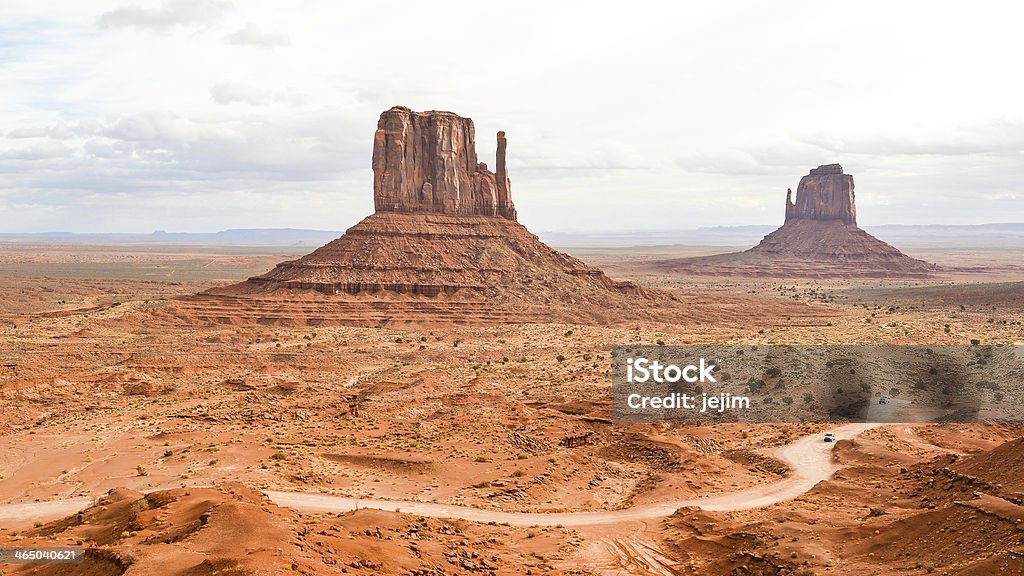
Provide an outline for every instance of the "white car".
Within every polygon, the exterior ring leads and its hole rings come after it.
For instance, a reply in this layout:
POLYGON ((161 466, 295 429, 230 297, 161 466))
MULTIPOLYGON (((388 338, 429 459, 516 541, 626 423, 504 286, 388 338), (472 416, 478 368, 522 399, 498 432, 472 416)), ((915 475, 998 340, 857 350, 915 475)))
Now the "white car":
POLYGON ((887 395, 884 395, 879 398, 878 403, 881 404, 888 404, 892 400, 891 396, 887 395))
POLYGON ((836 438, 834 433, 829 432, 825 434, 824 438, 824 442, 835 442, 836 438))

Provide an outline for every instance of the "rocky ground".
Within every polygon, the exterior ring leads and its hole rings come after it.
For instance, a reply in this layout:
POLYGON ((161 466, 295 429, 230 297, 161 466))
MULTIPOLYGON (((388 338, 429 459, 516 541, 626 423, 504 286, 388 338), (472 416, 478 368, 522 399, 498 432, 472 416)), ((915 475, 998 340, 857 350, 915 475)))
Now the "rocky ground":
MULTIPOLYGON (((90 552, 79 574, 488 574, 850 574, 1011 574, 1024 572, 1019 427, 967 425, 884 426, 839 443, 833 453, 840 472, 801 497, 764 508, 730 513, 683 509, 666 518, 591 527, 528 527, 420 517, 397 510, 308 515, 274 505, 260 491, 313 492, 342 496, 447 503, 497 511, 534 512, 620 510, 675 498, 727 493, 778 481, 791 472, 771 455, 773 449, 825 427, 811 425, 690 427, 659 425, 614 426, 608 419, 608 349, 618 343, 899 343, 966 344, 973 338, 992 344, 1024 341, 1024 311, 997 257, 979 286, 959 277, 930 280, 844 280, 686 279, 667 274, 634 276, 642 285, 668 288, 693 312, 673 318, 601 325, 566 322, 504 325, 276 323, 191 317, 174 298, 249 277, 267 269, 268 254, 149 254, 104 248, 45 250, 6 245, 0 256, 0 505, 53 506, 51 516, 20 519, 0 514, 0 546, 79 544, 90 552), (91 506, 70 517, 56 504, 77 498, 91 506)), ((68 566, 1 565, 0 574, 65 574, 68 566)), ((632 261, 621 258, 611 270, 628 270, 632 261)))

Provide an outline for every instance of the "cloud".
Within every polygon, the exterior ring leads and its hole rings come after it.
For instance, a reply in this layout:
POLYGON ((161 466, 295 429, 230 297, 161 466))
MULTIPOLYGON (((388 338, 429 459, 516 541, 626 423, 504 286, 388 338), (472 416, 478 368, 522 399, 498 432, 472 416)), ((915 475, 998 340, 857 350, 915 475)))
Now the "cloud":
POLYGON ((886 136, 870 138, 848 139, 832 135, 818 134, 806 138, 805 142, 836 153, 883 155, 929 156, 958 156, 988 154, 1012 154, 1024 151, 1024 123, 1008 122, 980 124, 951 131, 943 137, 929 136, 886 136))
POLYGON ((695 148, 677 155, 674 160, 676 166, 688 172, 712 174, 748 176, 773 176, 798 174, 815 164, 831 163, 833 158, 830 152, 824 151, 818 146, 805 143, 774 142, 750 145, 743 147, 709 150, 695 148))
POLYGON ((219 22, 227 10, 231 8, 231 3, 214 0, 168 0, 158 8, 150 9, 133 6, 122 7, 102 14, 99 18, 100 27, 149 29, 161 31, 182 26, 199 26, 219 22))
POLYGON ((226 36, 225 40, 228 44, 253 46, 265 48, 272 48, 282 46, 291 46, 291 38, 286 34, 266 31, 250 22, 240 29, 233 33, 226 36))
POLYGON ((109 182, 135 179, 140 190, 155 182, 162 182, 163 187, 190 189, 200 182, 211 184, 226 180, 242 180, 248 189, 260 189, 265 181, 313 181, 328 180, 344 173, 364 170, 369 167, 369 155, 362 129, 353 128, 352 122, 329 112, 295 112, 291 115, 272 118, 260 115, 244 115, 226 119, 219 115, 193 116, 165 110, 126 115, 105 120, 89 135, 84 131, 67 140, 48 139, 26 146, 12 148, 0 153, 0 162, 47 161, 47 170, 36 173, 19 164, 14 167, 21 171, 20 179, 41 186, 43 182, 87 189, 96 181, 97 192, 118 187, 108 186, 109 182))
POLYGON ((6 137, 13 139, 18 139, 37 138, 46 136, 48 132, 46 128, 42 127, 27 127, 25 128, 17 128, 9 131, 6 137))
POLYGON ((158 143, 182 143, 199 139, 205 136, 203 127, 190 119, 169 111, 156 111, 123 116, 118 118, 104 127, 101 131, 102 135, 117 140, 149 144, 158 143))
POLYGON ((83 149, 87 154, 97 158, 102 158, 106 159, 123 157, 126 153, 124 146, 117 146, 95 139, 90 139, 83 144, 83 149))
POLYGON ((110 0, 64 3, 59 11, 33 0, 0 1, 0 64, 8 81, 0 84, 0 229, 135 229, 139 227, 286 225, 335 228, 372 206, 370 158, 378 113, 398 103, 417 110, 448 109, 476 120, 479 159, 493 164, 496 130, 508 131, 510 174, 523 217, 545 230, 574 225, 599 229, 624 227, 624 213, 640 212, 653 228, 775 222, 786 190, 817 164, 838 162, 855 175, 865 223, 1024 220, 1024 112, 1024 76, 1009 74, 1024 46, 1017 28, 1023 8, 1006 9, 1002 18, 941 3, 930 8, 930 26, 920 26, 920 10, 909 5, 824 4, 814 11, 792 0, 738 11, 712 3, 675 3, 658 18, 608 5, 581 11, 567 3, 534 3, 514 13, 491 4, 464 1, 439 10, 429 3, 410 3, 397 13, 390 3, 305 0, 286 13, 267 0, 110 0), (871 29, 871 43, 833 42, 836 34, 853 36, 871 29), (25 207, 45 198, 60 214, 25 207), (101 222, 95 206, 117 211, 101 222), (388 22, 388 41, 382 43, 379 22, 388 22), (802 31, 798 36, 778 33, 783 27, 802 31), (327 204, 310 204, 311 193, 327 204), (530 16, 543 7, 546 18, 530 16))
POLYGON ((220 104, 243 103, 258 106, 269 104, 272 96, 265 91, 253 86, 245 84, 230 82, 222 82, 210 87, 211 96, 216 103, 220 104))
POLYGON ((267 106, 273 104, 281 104, 300 105, 305 104, 308 100, 306 96, 294 90, 266 90, 250 84, 226 81, 213 85, 210 89, 211 98, 215 103, 224 105, 240 103, 255 106, 267 106))
POLYGON ((46 160, 65 157, 69 155, 71 151, 67 146, 60 142, 54 141, 45 141, 26 148, 22 148, 10 150, 2 154, 2 158, 16 160, 46 160))

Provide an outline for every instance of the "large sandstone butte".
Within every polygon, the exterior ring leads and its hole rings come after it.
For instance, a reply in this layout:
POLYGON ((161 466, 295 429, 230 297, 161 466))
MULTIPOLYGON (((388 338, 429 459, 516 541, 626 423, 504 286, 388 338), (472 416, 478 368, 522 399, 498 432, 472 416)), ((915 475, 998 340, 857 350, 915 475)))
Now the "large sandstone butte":
POLYGON ((602 323, 654 314, 660 306, 679 306, 675 296, 614 280, 577 259, 549 248, 517 221, 505 161, 506 142, 504 131, 497 134, 496 174, 477 159, 473 121, 445 111, 415 112, 401 106, 382 113, 374 138, 373 166, 375 211, 336 240, 299 259, 281 263, 271 271, 238 284, 212 290, 192 298, 193 314, 224 322, 254 320, 265 323, 375 323, 407 321, 477 323, 555 320, 602 323))
POLYGON ((504 132, 497 133, 496 174, 488 171, 486 164, 478 162, 475 146, 475 132, 472 120, 449 112, 414 112, 404 107, 395 107, 381 114, 374 140, 373 161, 375 210, 380 212, 436 213, 440 214, 497 216, 516 221, 516 212, 510 196, 510 184, 506 169, 506 140, 504 132))
POLYGON ((732 276, 848 278, 863 277, 894 278, 928 277, 936 271, 936 266, 907 256, 894 247, 874 237, 857 226, 853 175, 844 173, 841 164, 829 164, 813 169, 800 180, 794 202, 792 191, 787 189, 784 225, 768 235, 756 246, 743 252, 704 257, 661 260, 650 263, 650 269, 663 272, 732 276))

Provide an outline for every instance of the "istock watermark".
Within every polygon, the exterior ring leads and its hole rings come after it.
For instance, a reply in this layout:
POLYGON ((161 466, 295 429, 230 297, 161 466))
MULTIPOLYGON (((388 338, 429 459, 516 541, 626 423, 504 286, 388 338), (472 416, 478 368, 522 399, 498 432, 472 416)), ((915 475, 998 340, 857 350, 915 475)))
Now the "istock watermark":
MULTIPOLYGON (((645 384, 649 382, 659 384, 674 384, 680 382, 713 384, 718 382, 712 373, 718 365, 708 363, 706 359, 701 357, 698 364, 691 364, 681 367, 676 364, 663 364, 657 359, 653 360, 644 356, 633 357, 626 358, 626 382, 632 384, 645 384)), ((626 404, 630 409, 681 410, 698 410, 702 415, 710 409, 713 413, 736 409, 748 409, 751 404, 747 396, 735 396, 728 392, 723 392, 716 396, 708 396, 707 393, 692 394, 673 392, 663 396, 658 395, 650 396, 637 392, 630 392, 626 397, 626 404)))
POLYGON ((794 346, 768 345, 618 346, 612 350, 612 419, 619 422, 819 422, 842 421, 879 422, 1024 422, 1024 347, 1014 346, 976 346, 794 346))

